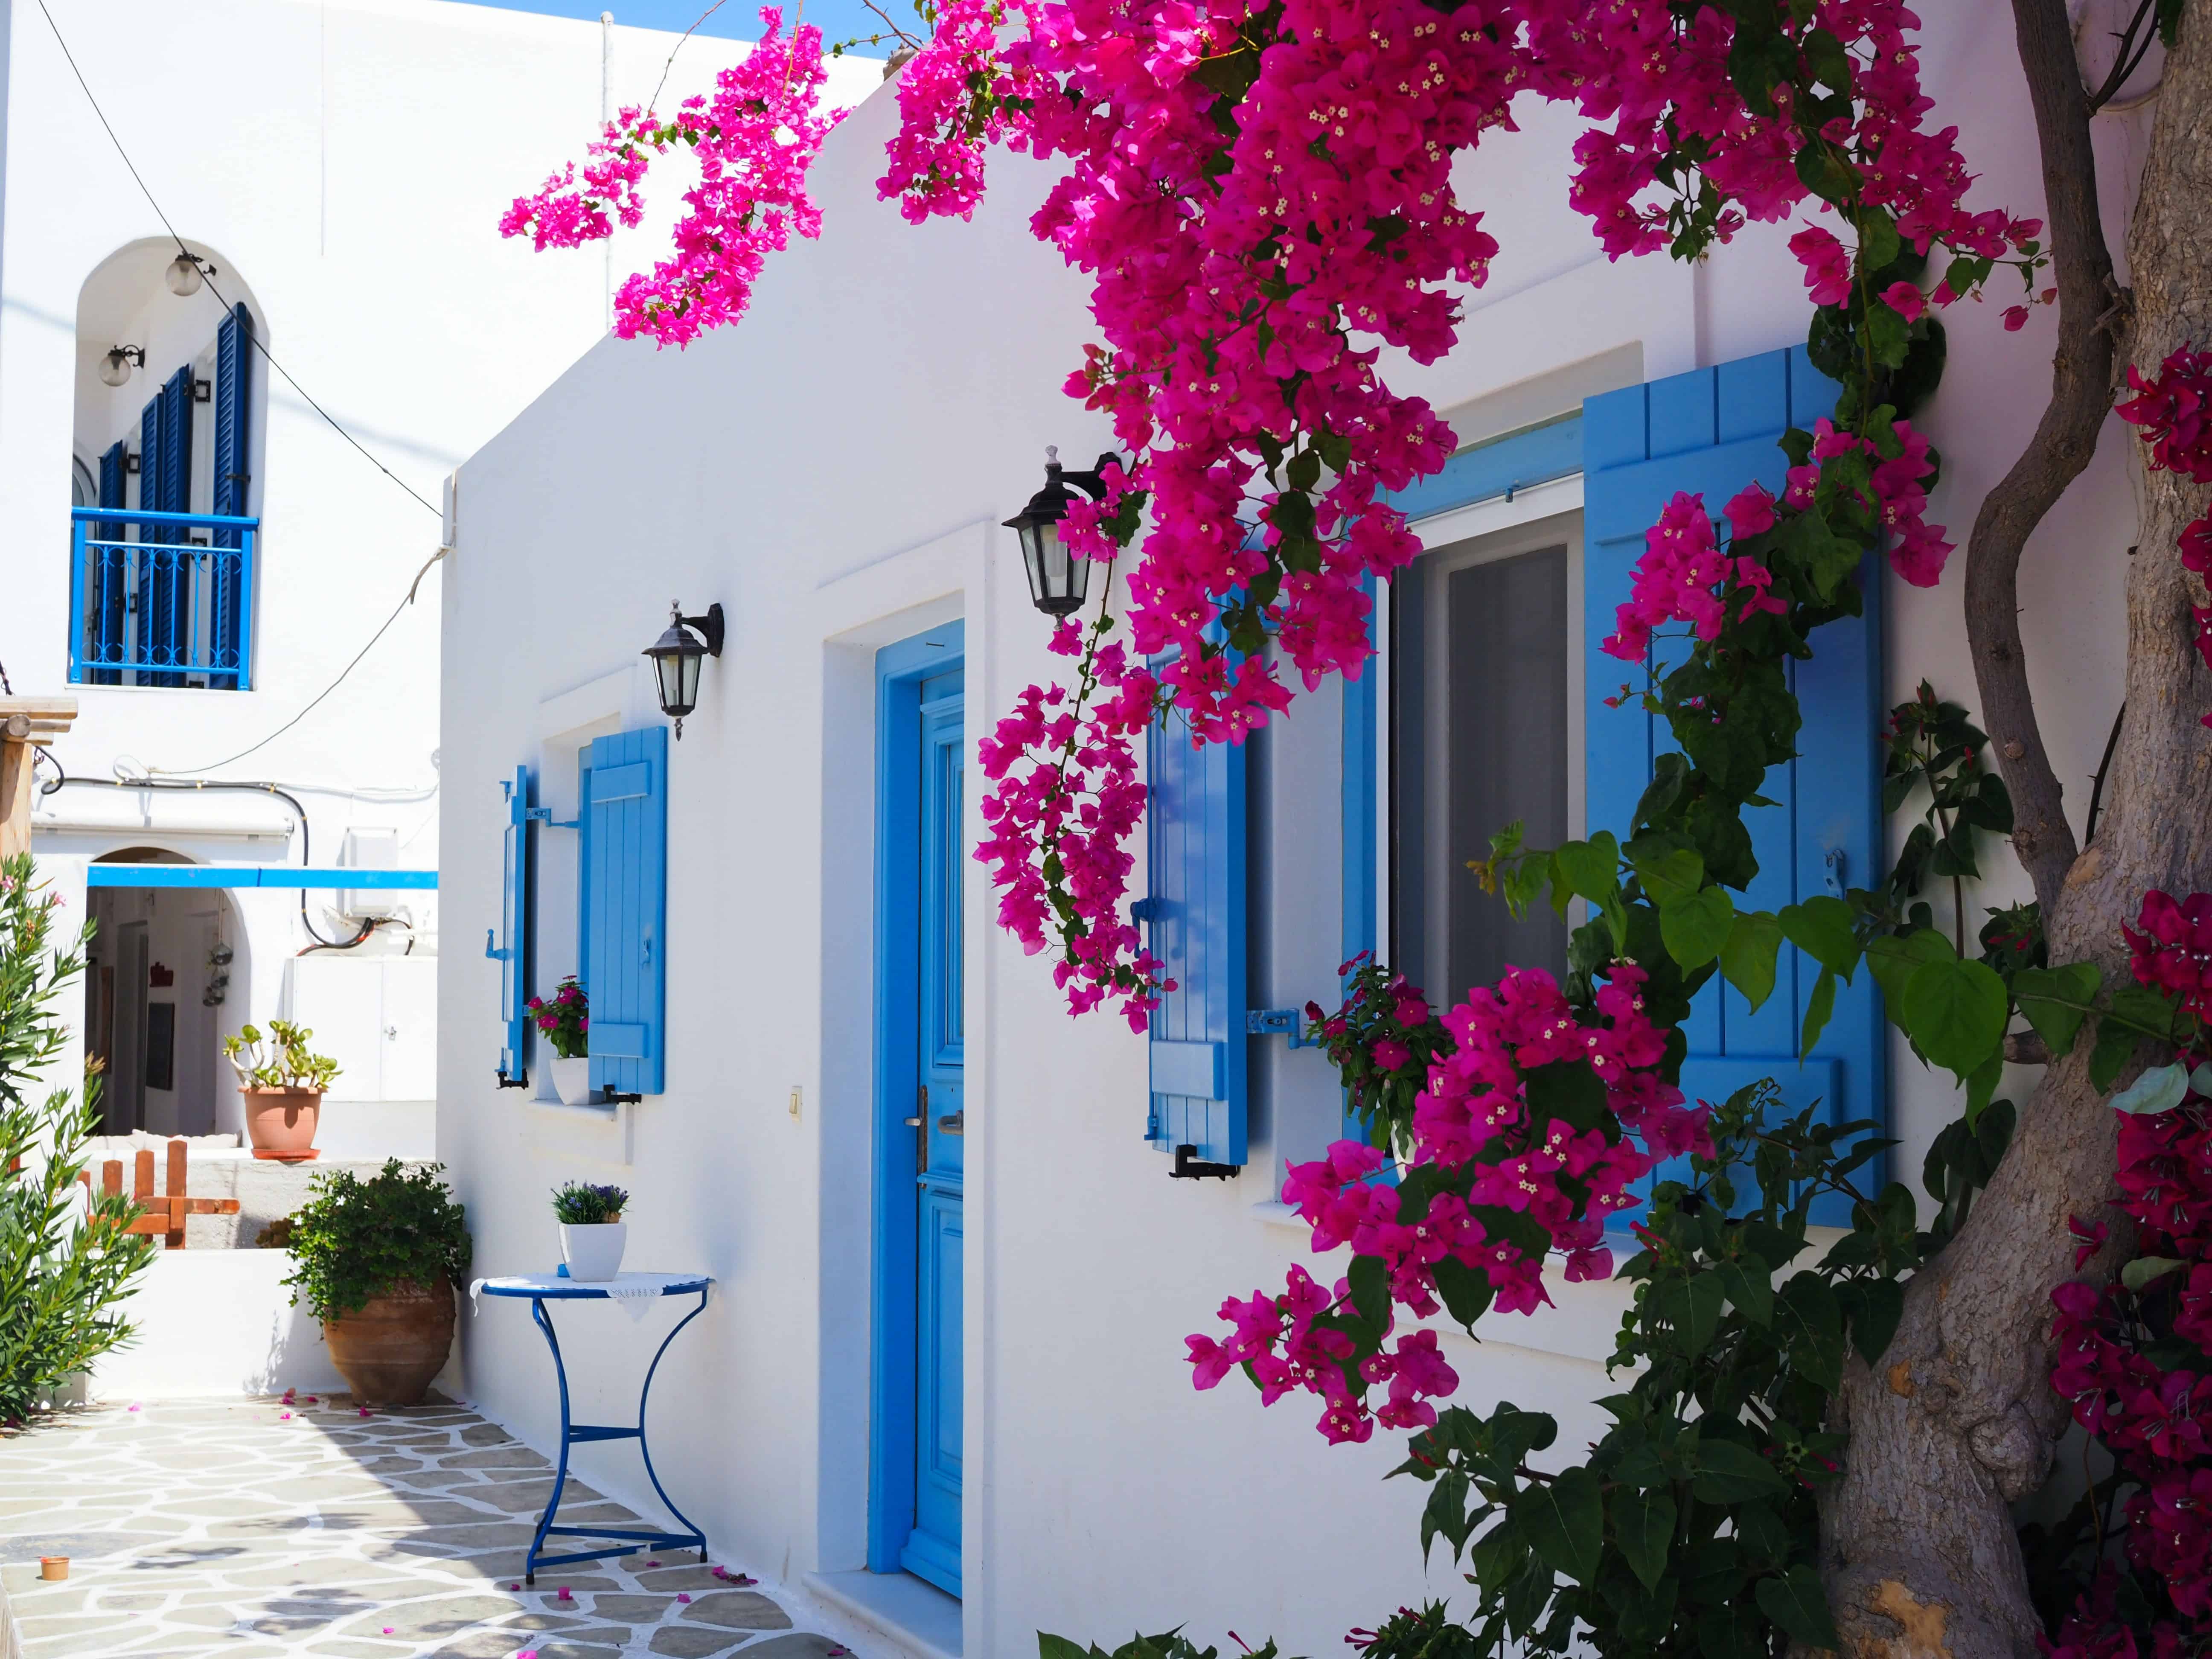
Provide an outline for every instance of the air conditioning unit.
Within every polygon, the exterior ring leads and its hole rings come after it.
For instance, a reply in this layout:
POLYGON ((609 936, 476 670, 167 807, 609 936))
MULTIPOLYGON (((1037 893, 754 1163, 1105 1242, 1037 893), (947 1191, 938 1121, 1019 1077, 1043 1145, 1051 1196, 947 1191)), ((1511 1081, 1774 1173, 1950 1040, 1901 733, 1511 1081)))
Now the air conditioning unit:
MULTIPOLYGON (((341 867, 386 871, 398 868, 398 831, 387 828, 351 828, 345 832, 341 857, 341 867)), ((343 915, 360 918, 388 916, 396 913, 404 896, 402 890, 383 887, 340 888, 336 894, 337 907, 343 915)))

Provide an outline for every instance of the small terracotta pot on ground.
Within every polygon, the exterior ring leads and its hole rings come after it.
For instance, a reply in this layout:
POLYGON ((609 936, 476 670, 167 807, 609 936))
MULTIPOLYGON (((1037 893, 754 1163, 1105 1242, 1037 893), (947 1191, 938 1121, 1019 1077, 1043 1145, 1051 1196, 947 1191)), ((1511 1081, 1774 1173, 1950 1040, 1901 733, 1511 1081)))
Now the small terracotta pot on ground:
POLYGON ((313 1142, 318 1125, 322 1091, 301 1088, 255 1088, 240 1090, 249 1139, 256 1157, 287 1161, 303 1161, 318 1156, 313 1142))
POLYGON ((450 1352, 457 1314, 452 1284, 442 1276, 428 1287, 404 1280, 358 1310, 325 1322, 324 1331, 331 1360, 362 1405, 395 1407, 420 1404, 450 1352))
POLYGON ((40 1559, 40 1577, 48 1581, 65 1581, 70 1576, 70 1559, 66 1556, 49 1557, 42 1555, 40 1559))

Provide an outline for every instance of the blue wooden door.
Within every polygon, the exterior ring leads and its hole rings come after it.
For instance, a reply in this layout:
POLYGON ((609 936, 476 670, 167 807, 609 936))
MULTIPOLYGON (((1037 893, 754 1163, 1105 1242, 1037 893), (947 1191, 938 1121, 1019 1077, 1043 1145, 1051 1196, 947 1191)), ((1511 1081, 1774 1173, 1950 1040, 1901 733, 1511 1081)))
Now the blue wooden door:
POLYGON ((921 1166, 916 1179, 915 1413, 915 1522, 900 1558, 905 1569, 957 1595, 961 1589, 964 1089, 961 907, 963 857, 962 827, 963 769, 962 672, 955 668, 923 680, 920 689, 915 1051, 921 1166))

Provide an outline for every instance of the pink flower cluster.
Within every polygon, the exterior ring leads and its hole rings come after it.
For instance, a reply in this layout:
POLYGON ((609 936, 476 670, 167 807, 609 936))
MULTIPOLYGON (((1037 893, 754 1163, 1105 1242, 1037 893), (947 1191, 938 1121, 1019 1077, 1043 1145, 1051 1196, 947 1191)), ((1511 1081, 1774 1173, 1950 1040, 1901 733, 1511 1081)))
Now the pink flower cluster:
MULTIPOLYGON (((2142 429, 2142 436, 2150 446, 2154 470, 2169 470, 2197 483, 2212 483, 2212 352, 2197 352, 2185 346, 2170 354, 2148 381, 2132 363, 2128 369, 2128 380, 2139 395, 2118 407, 2117 413, 2142 429)), ((2181 532, 2179 543, 2185 568, 2200 575, 2212 589, 2212 512, 2193 520, 2181 532)), ((2212 666, 2212 605, 2192 605, 2196 647, 2207 666, 2212 666)), ((2201 723, 2212 727, 2212 713, 2206 714, 2201 723)))
POLYGON ((2177 999, 2183 1010, 2212 1024, 2212 894, 2198 892, 2180 902, 2155 889, 2145 896, 2136 929, 2123 928, 2130 948, 2132 972, 2139 982, 2161 989, 2177 999))
MULTIPOLYGON (((1701 495, 1677 492, 1646 536, 1646 550, 1633 569, 1631 599, 1617 609, 1616 631, 1603 642, 1606 653, 1632 662, 1645 659, 1654 631, 1670 623, 1688 623, 1699 641, 1714 641, 1732 621, 1741 625, 1760 613, 1785 614, 1788 606, 1772 590, 1774 573, 1755 557, 1733 556, 1721 546, 1701 495)), ((1824 417, 1816 422, 1809 460, 1789 471, 1780 501, 1753 483, 1725 506, 1734 543, 1769 532, 1786 515, 1814 510, 1826 463, 1845 457, 1871 457, 1865 490, 1852 489, 1860 504, 1877 514, 1887 534, 1889 562, 1902 579, 1918 586, 1933 586, 1954 547, 1925 518, 1927 483, 1936 475, 1928 440, 1905 420, 1893 423, 1899 454, 1885 459, 1875 441, 1844 431, 1824 417)))
MULTIPOLYGON (((2192 1621, 2212 1617, 2212 1369, 2160 1364, 2149 1349, 2167 1334, 2212 1357, 2212 1101, 2191 1091, 2178 1106, 2159 1113, 2118 1112, 2116 1206, 2136 1222, 2137 1256, 2176 1263, 2132 1290, 2124 1283, 2068 1282, 2055 1289, 2053 1389, 2069 1402, 2075 1420, 2105 1445, 2135 1491, 2124 1504, 2129 1559, 2161 1582, 2176 1612, 2192 1621)), ((2199 1016, 2212 1012, 2212 894, 2194 894, 2182 902, 2155 890, 2145 896, 2138 930, 2126 929, 2136 981, 2172 992, 2199 1016)), ((2107 1585, 2098 1585, 2048 1652, 2100 1656, 2134 1652, 2132 1636, 2122 1643, 2107 1585)), ((2109 1229, 2075 1219, 2077 1269, 2103 1248, 2109 1229)), ((2167 1650, 2166 1626, 2153 1632, 2160 1652, 2167 1650)), ((2184 1053, 2185 1066, 2203 1056, 2184 1053)))
POLYGON ((901 71, 897 94, 902 124, 887 147, 890 167, 878 185, 881 199, 899 198, 902 214, 912 224, 936 216, 969 219, 984 191, 984 148, 1003 142, 1018 149, 1026 146, 1026 126, 1018 117, 1028 100, 1055 88, 1032 68, 1000 60, 998 31, 1012 16, 1033 27, 1037 12, 1030 0, 939 0, 934 33, 901 71))
MULTIPOLYGON (((1755 558, 1730 556, 1721 550, 1701 495, 1677 492, 1646 536, 1647 549, 1632 571, 1632 598, 1618 609, 1616 632, 1604 641, 1603 650, 1617 658, 1640 662, 1646 657, 1653 631, 1670 622, 1689 623, 1700 641, 1717 639, 1733 608, 1740 623, 1761 611, 1783 612, 1787 607, 1771 592, 1771 573, 1755 558)), ((1739 535, 1756 533, 1773 524, 1772 498, 1754 485, 1738 495, 1726 509, 1739 535)))
POLYGON ((611 235, 614 220, 634 228, 642 219, 641 185, 653 155, 682 145, 698 158, 700 181, 683 196, 690 210, 674 228, 674 256, 628 278, 615 299, 615 332, 624 339, 648 334, 662 345, 684 345, 704 331, 742 318, 768 253, 785 248, 793 232, 811 238, 819 234, 820 213, 805 190, 806 173, 838 114, 817 107, 825 79, 820 30, 802 23, 787 40, 781 37, 781 9, 769 6, 760 12, 766 32, 742 62, 719 73, 713 99, 692 96, 664 124, 653 112, 626 107, 590 149, 580 185, 573 162, 550 178, 536 194, 516 198, 499 223, 502 236, 530 235, 536 248, 571 247, 611 235))
MULTIPOLYGON (((1616 963, 1589 1011, 1577 1011, 1546 971, 1511 969, 1495 989, 1478 988, 1443 1018, 1458 1048, 1437 1060, 1415 1107, 1413 1166, 1433 1165, 1448 1177, 1415 1216, 1404 1214, 1401 1188, 1374 1181, 1385 1156, 1373 1146, 1340 1140, 1322 1161, 1291 1166, 1281 1196, 1310 1224, 1316 1253, 1345 1246, 1384 1266, 1390 1300, 1424 1319, 1440 1311, 1437 1265, 1448 1259, 1484 1277, 1499 1310, 1527 1312, 1548 1301, 1540 1274, 1547 1251, 1564 1251, 1570 1280, 1607 1277, 1613 1261, 1603 1243, 1605 1217, 1635 1201, 1627 1189, 1661 1158, 1689 1151, 1711 1152, 1705 1107, 1685 1108, 1682 1093, 1659 1077, 1668 1036, 1644 1012, 1641 969, 1616 963), (1531 1103, 1530 1073, 1549 1067, 1587 1068, 1604 1091, 1602 1121, 1580 1129, 1531 1103)), ((1234 1328, 1228 1342, 1198 1334, 1187 1339, 1196 1387, 1212 1388, 1232 1365, 1249 1365, 1267 1404, 1298 1388, 1323 1399, 1320 1431, 1333 1442, 1367 1440, 1374 1427, 1421 1427, 1437 1420, 1431 1401, 1457 1387, 1429 1331, 1415 1331, 1383 1352, 1393 1322, 1364 1345, 1335 1316, 1351 1295, 1348 1278, 1329 1292, 1295 1266, 1283 1294, 1224 1302, 1219 1316, 1234 1328), (1368 1389, 1388 1385, 1387 1398, 1376 1404, 1368 1389)))
MULTIPOLYGON (((978 750, 988 786, 980 805, 987 832, 972 856, 989 866, 1000 895, 999 923, 1034 955, 1056 939, 1061 953, 1054 975, 1076 1014, 1115 998, 1134 1030, 1144 1030, 1160 990, 1172 989, 1121 909, 1133 860, 1125 848, 1141 820, 1146 792, 1139 775, 1134 742, 1150 723, 1157 702, 1157 683, 1119 642, 1097 647, 1095 636, 1079 689, 1028 687, 978 750)), ((1067 618, 1056 629, 1051 647, 1064 655, 1080 655, 1085 647, 1074 622, 1067 618)))

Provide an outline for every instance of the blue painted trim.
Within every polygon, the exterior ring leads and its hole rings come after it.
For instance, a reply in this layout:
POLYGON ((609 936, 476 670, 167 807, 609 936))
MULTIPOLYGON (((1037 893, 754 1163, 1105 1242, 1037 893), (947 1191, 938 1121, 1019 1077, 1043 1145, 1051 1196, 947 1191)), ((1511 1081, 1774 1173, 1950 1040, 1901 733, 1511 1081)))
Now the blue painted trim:
POLYGON ((234 889, 239 888, 436 890, 440 873, 434 870, 394 870, 277 866, 187 866, 125 863, 95 863, 87 866, 88 888, 234 889))
POLYGON ((204 514, 181 512, 139 509, 118 510, 102 507, 70 508, 70 515, 73 522, 113 521, 119 517, 130 522, 164 526, 252 530, 258 527, 258 516, 204 514))
POLYGON ((1491 499, 1510 499, 1520 490, 1578 474, 1583 471, 1583 414, 1578 410, 1542 424, 1491 440, 1454 454, 1438 473, 1382 498, 1412 520, 1491 499))
POLYGON ((919 925, 921 689, 922 680, 964 664, 964 621, 956 619, 878 650, 876 659, 877 701, 872 1224, 871 1424, 867 1565, 876 1572, 902 1572, 901 1554, 913 1528, 916 1463, 915 1424, 919 1202, 912 1138, 902 1121, 913 1113, 919 1082, 917 1043, 920 988, 914 964, 896 941, 913 938, 919 925))

